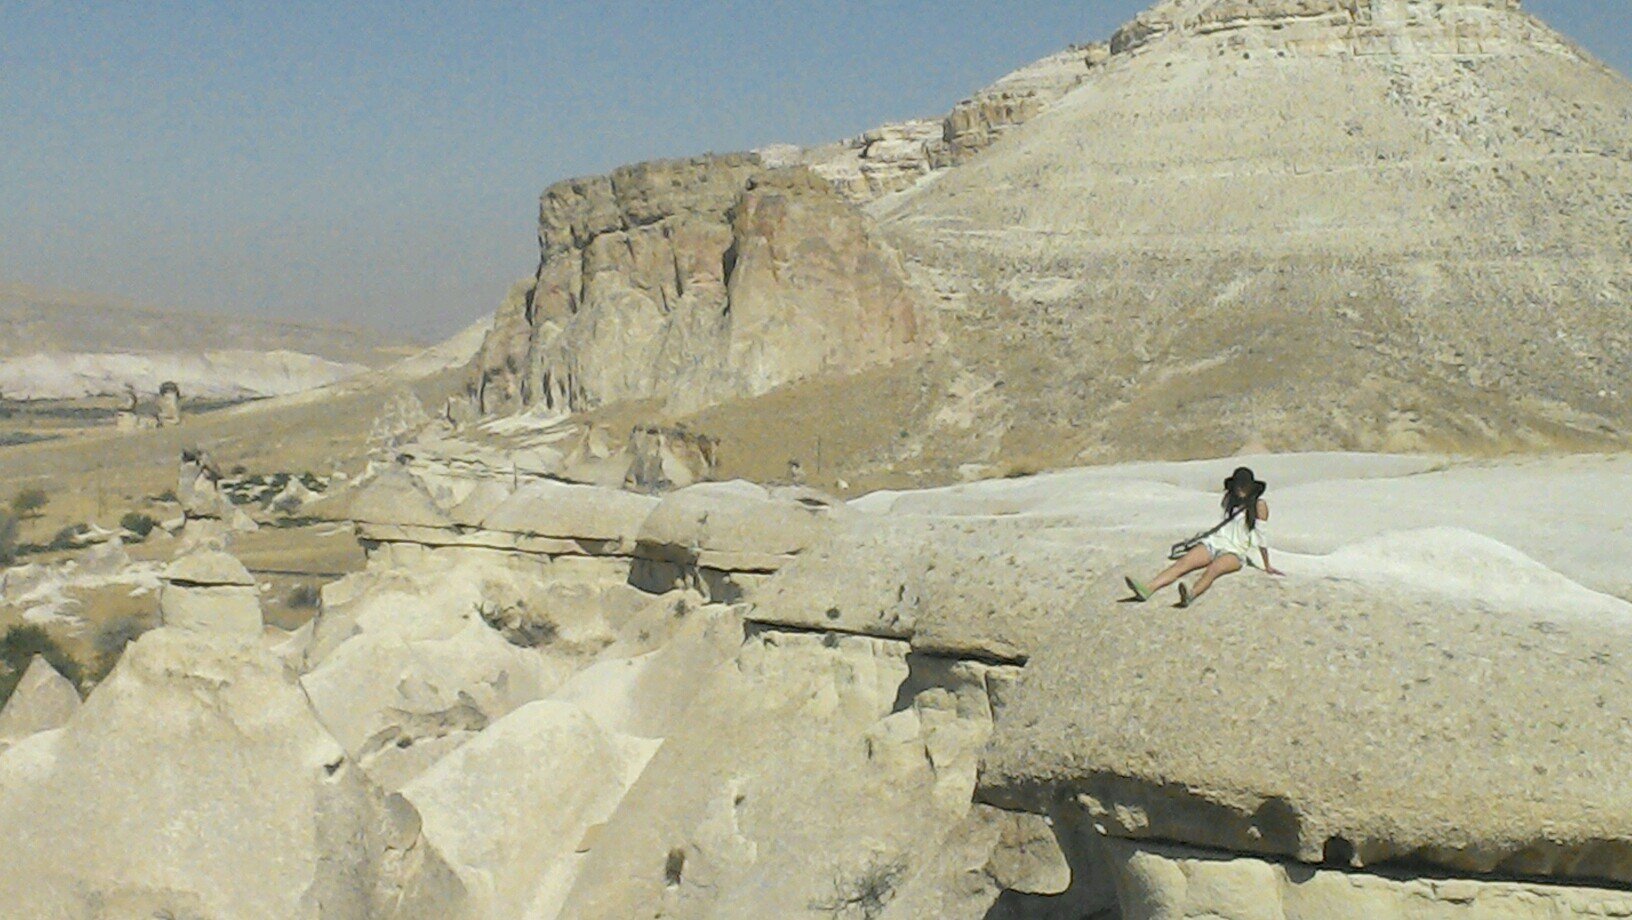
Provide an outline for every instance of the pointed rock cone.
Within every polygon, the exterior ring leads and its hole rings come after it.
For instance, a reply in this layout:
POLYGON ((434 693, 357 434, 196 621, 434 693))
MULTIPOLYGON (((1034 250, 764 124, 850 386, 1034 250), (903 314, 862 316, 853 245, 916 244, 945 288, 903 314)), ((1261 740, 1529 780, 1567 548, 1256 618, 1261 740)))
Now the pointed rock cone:
POLYGON ((61 727, 78 711, 81 701, 77 689, 42 657, 36 654, 0 713, 0 750, 32 734, 61 727))

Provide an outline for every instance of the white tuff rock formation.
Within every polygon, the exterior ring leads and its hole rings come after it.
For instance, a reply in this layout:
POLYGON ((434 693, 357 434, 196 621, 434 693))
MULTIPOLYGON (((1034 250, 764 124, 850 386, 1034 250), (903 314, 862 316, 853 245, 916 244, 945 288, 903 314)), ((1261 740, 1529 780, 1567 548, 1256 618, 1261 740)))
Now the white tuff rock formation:
POLYGON ((1628 695, 1618 661, 1632 604, 1601 592, 1621 589, 1630 538, 1612 526, 1632 484, 1624 457, 1450 467, 1422 458, 1312 455, 1248 458, 1274 484, 1273 546, 1289 579, 1233 575, 1187 613, 1116 604, 1120 573, 1155 564, 1162 545, 1212 516, 1218 480, 1236 461, 1108 467, 840 501, 806 490, 721 482, 654 496, 406 463, 383 472, 356 497, 369 568, 328 586, 314 623, 278 642, 164 628, 143 638, 65 727, 33 733, 0 755, 0 827, 25 829, 26 856, 0 864, 0 893, 33 916, 111 910, 291 917, 370 918, 828 917, 863 904, 878 919, 1118 916, 1165 920, 1508 916, 1520 920, 1613 916, 1624 908, 1628 814, 1615 739, 1628 695), (151 803, 164 825, 119 811, 129 795, 151 803), (285 854, 250 872, 231 853, 285 854))
POLYGON ((252 644, 161 627, 129 646, 116 669, 63 729, 37 734, 0 755, 0 823, 10 844, 0 867, 0 904, 17 917, 225 916, 285 920, 371 916, 375 872, 387 838, 366 787, 276 659, 252 644))

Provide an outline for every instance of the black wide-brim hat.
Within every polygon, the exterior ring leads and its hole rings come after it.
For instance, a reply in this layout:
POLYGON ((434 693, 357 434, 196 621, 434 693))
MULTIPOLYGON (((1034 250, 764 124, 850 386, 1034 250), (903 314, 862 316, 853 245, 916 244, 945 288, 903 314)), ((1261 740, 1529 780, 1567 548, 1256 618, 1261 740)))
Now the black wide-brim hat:
POLYGON ((1256 478, 1252 470, 1246 467, 1238 467, 1231 476, 1225 478, 1223 482, 1223 489, 1230 490, 1235 488, 1238 483, 1250 484, 1250 492, 1253 498, 1261 497, 1267 489, 1267 483, 1256 478))

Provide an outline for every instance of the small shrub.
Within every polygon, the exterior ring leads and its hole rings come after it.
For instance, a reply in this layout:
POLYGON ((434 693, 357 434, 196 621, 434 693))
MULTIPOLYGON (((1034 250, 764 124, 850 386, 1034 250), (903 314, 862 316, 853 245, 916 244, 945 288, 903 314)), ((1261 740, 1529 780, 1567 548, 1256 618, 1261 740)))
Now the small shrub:
POLYGON ((51 551, 62 551, 77 548, 79 539, 90 531, 89 525, 82 523, 64 526, 56 533, 44 549, 51 551))
POLYGON ((835 918, 859 917, 863 920, 874 920, 882 914, 889 901, 895 896, 896 888, 905 875, 907 866, 903 860, 873 862, 853 878, 838 877, 833 882, 834 893, 827 899, 810 904, 813 910, 825 911, 835 918))
POLYGON ((44 628, 30 624, 10 626, 0 638, 0 707, 9 698, 35 656, 40 655, 65 678, 79 687, 84 677, 81 665, 44 628))
POLYGON ((138 512, 129 512, 122 516, 120 522, 121 527, 139 540, 145 540, 158 525, 158 521, 150 515, 138 512))
POLYGON ((21 490, 14 496, 11 502, 11 513, 17 517, 23 519, 37 518, 49 502, 49 496, 43 488, 34 487, 21 490))
MULTIPOLYGON (((46 435, 24 432, 9 431, 0 433, 0 447, 22 446, 56 440, 61 436, 55 435, 46 435)), ((6 418, 4 414, 0 412, 0 418, 6 418)))
POLYGON ((290 590, 286 599, 287 606, 292 609, 316 609, 321 603, 321 590, 318 586, 310 584, 300 584, 290 590))
POLYGON ((152 497, 153 501, 161 503, 175 503, 179 500, 176 493, 172 488, 152 497))
POLYGON ((526 648, 534 648, 554 642, 559 636, 559 627, 546 617, 530 615, 523 604, 508 606, 496 603, 479 602, 474 609, 484 622, 497 631, 511 644, 526 648))
POLYGON ((96 657, 90 678, 98 684, 112 671, 128 645, 153 628, 154 624, 140 617, 126 616, 107 621, 98 628, 93 640, 96 657))
POLYGON ((16 517, 8 512, 0 511, 0 567, 10 566, 15 563, 19 550, 18 543, 19 523, 16 517))

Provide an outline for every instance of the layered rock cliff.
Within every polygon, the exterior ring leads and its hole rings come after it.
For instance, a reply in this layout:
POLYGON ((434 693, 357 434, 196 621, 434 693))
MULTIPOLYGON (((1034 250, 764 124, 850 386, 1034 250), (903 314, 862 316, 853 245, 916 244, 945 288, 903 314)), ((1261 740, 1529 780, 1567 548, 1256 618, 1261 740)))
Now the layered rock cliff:
POLYGON ((562 183, 546 191, 540 205, 541 264, 533 286, 508 299, 481 354, 476 394, 483 411, 498 412, 536 406, 563 412, 587 410, 610 403, 655 399, 681 411, 729 398, 758 395, 790 381, 826 373, 842 373, 911 356, 924 346, 922 307, 895 255, 875 238, 868 218, 819 178, 803 168, 769 169, 753 154, 629 166, 608 176, 562 183))
POLYGON ((780 163, 808 165, 850 199, 864 204, 912 187, 928 176, 966 161, 999 139, 1007 131, 1030 120, 1084 81, 1093 69, 1109 59, 1108 47, 1103 43, 1072 47, 1019 69, 957 103, 945 117, 889 124, 836 144, 807 148, 779 145, 759 151, 761 155, 780 163))

